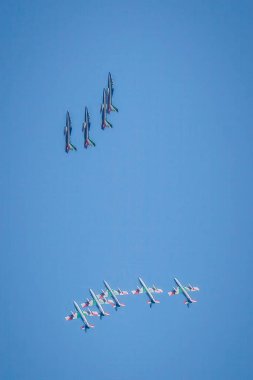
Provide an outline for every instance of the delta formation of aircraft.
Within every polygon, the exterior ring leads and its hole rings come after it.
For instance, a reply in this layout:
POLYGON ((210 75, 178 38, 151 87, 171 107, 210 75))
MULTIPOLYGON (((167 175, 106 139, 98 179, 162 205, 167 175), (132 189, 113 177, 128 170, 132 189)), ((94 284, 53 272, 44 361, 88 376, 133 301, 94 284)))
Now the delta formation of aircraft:
MULTIPOLYGON (((119 301, 118 296, 129 295, 128 291, 123 291, 119 288, 116 290, 112 289, 108 283, 104 280, 105 290, 101 289, 101 293, 97 294, 90 288, 89 291, 92 299, 87 299, 84 303, 80 303, 82 308, 87 308, 86 310, 82 310, 75 300, 73 301, 75 312, 71 312, 70 314, 65 317, 65 320, 81 319, 83 323, 81 327, 86 333, 88 329, 94 328, 94 325, 90 324, 87 317, 93 317, 95 316, 101 319, 105 316, 109 316, 110 314, 104 310, 103 306, 108 305, 112 306, 116 311, 121 307, 126 306, 119 301), (98 311, 93 311, 89 308, 94 306, 97 307, 98 311)), ((136 289, 131 291, 132 294, 137 295, 145 293, 148 298, 147 302, 151 308, 153 304, 161 303, 153 297, 153 293, 159 294, 164 292, 163 290, 158 288, 154 285, 152 287, 148 287, 145 283, 141 277, 138 278, 141 287, 138 286, 136 289)), ((188 292, 192 292, 199 291, 199 288, 191 285, 185 286, 182 285, 177 278, 173 278, 177 286, 178 287, 173 287, 172 291, 168 292, 169 296, 173 296, 175 295, 182 294, 185 299, 184 303, 189 307, 191 303, 196 303, 197 301, 192 299, 188 292)))
MULTIPOLYGON (((100 110, 101 116, 101 129, 103 130, 106 128, 113 128, 112 124, 107 120, 107 115, 114 111, 118 113, 118 109, 112 103, 112 101, 114 90, 112 77, 109 71, 108 77, 108 81, 107 88, 103 88, 103 95, 102 102, 100 110)), ((95 147, 96 145, 89 136, 91 122, 90 124, 90 117, 87 106, 85 109, 84 121, 82 127, 82 131, 84 135, 84 148, 95 147)), ((71 150, 78 150, 71 142, 71 135, 72 129, 70 116, 69 111, 67 111, 66 118, 66 126, 64 127, 65 141, 65 150, 67 154, 71 150)))

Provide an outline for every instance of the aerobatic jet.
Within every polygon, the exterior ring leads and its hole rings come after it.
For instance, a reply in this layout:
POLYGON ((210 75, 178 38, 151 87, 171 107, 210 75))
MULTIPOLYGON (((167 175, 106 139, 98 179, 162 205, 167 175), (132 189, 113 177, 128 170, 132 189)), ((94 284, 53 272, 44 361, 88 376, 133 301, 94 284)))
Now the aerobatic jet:
POLYGON ((186 299, 184 303, 189 307, 191 303, 196 303, 197 301, 192 299, 188 293, 188 291, 193 291, 191 292, 199 291, 199 289, 198 287, 194 287, 189 284, 188 286, 182 286, 182 285, 177 278, 174 278, 174 280, 177 285, 176 289, 175 286, 172 291, 168 292, 169 296, 171 296, 179 294, 183 294, 186 299))
POLYGON ((153 285, 153 287, 147 287, 143 280, 139 277, 139 281, 141 285, 141 289, 140 287, 137 287, 137 289, 132 291, 133 294, 139 294, 146 293, 149 299, 147 302, 150 306, 151 308, 152 306, 152 304, 159 303, 161 302, 157 300, 156 301, 152 294, 153 293, 161 293, 164 291, 161 289, 159 289, 153 285))
POLYGON ((106 127, 111 128, 112 128, 112 124, 111 123, 107 121, 106 115, 107 109, 107 91, 105 88, 103 91, 103 98, 101 106, 100 111, 102 115, 102 121, 101 128, 104 130, 106 127))
POLYGON ((108 78, 108 84, 107 101, 107 113, 111 113, 109 112, 114 111, 118 112, 118 110, 112 103, 112 98, 114 91, 113 83, 111 75, 111 74, 109 71, 108 78))
POLYGON ((93 306, 93 305, 97 307, 99 311, 99 315, 102 320, 103 315, 104 316, 109 316, 109 313, 105 312, 101 304, 109 304, 108 300, 104 299, 99 299, 97 295, 94 293, 92 289, 89 289, 91 296, 92 296, 92 300, 86 299, 88 300, 84 303, 80 305, 84 308, 88 306, 93 306))
MULTIPOLYGON (((86 333, 88 329, 96 327, 94 325, 90 324, 85 316, 86 313, 82 311, 76 301, 73 301, 76 312, 69 315, 70 316, 65 317, 66 320, 70 320, 79 318, 83 321, 84 325, 80 327, 82 328, 80 329, 84 329, 86 333)), ((94 313, 93 315, 95 315, 94 313)))
POLYGON ((105 298, 111 297, 112 299, 113 300, 109 299, 107 300, 109 304, 110 304, 114 307, 116 311, 120 307, 125 306, 124 304, 120 303, 120 302, 117 297, 119 295, 127 295, 128 293, 127 291, 123 291, 119 289, 117 290, 113 290, 108 283, 104 280, 104 284, 106 288, 106 290, 102 290, 102 291, 99 297, 100 298, 104 299, 105 298))
POLYGON ((68 111, 67 110, 66 119, 66 126, 64 127, 65 143, 65 150, 67 154, 70 150, 75 150, 76 152, 77 148, 71 143, 71 137, 72 129, 70 116, 68 111))
POLYGON ((84 121, 82 126, 82 130, 84 134, 84 146, 86 149, 90 146, 91 146, 95 147, 95 143, 91 140, 89 136, 90 126, 90 117, 87 106, 86 108, 85 106, 85 116, 84 121))

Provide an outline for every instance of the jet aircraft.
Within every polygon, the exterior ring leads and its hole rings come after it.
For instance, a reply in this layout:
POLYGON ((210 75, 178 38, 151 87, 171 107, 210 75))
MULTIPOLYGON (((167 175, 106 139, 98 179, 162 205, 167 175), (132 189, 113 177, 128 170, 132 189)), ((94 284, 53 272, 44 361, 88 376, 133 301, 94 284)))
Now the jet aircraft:
POLYGON ((90 117, 87 106, 86 108, 85 106, 85 116, 84 121, 82 126, 82 130, 84 134, 84 146, 86 149, 90 146, 91 146, 95 147, 95 143, 91 140, 89 136, 90 126, 90 117))
POLYGON ((66 320, 70 320, 78 318, 81 318, 84 324, 85 325, 81 326, 81 329, 84 329, 86 333, 88 329, 96 327, 94 325, 90 324, 85 316, 85 314, 80 308, 76 301, 74 301, 74 306, 76 310, 76 313, 73 313, 69 316, 65 317, 66 320))
POLYGON ((157 300, 156 301, 152 294, 153 293, 161 293, 164 291, 161 289, 159 289, 153 285, 153 287, 147 287, 143 280, 139 277, 139 281, 141 285, 141 288, 137 287, 137 289, 132 291, 133 294, 141 294, 145 292, 147 295, 149 299, 147 302, 150 306, 151 308, 152 306, 152 304, 159 303, 161 302, 157 300))
POLYGON ((191 303, 196 303, 197 301, 192 299, 188 293, 188 291, 193 291, 191 292, 199 291, 199 289, 198 287, 194 287, 189 284, 188 286, 183 286, 176 277, 174 280, 177 285, 177 287, 172 290, 173 291, 168 292, 169 296, 177 295, 178 294, 182 293, 186 299, 184 303, 189 307, 191 303))
POLYGON ((102 121, 101 128, 104 130, 106 127, 111 128, 113 127, 111 123, 107 121, 106 115, 107 111, 107 91, 105 88, 103 91, 103 98, 101 106, 100 111, 102 115, 102 121))
POLYGON ((98 308, 100 317, 102 319, 103 316, 109 316, 109 313, 105 312, 101 304, 109 304, 109 302, 105 299, 99 299, 97 295, 94 293, 92 289, 89 289, 90 293, 92 297, 92 300, 86 299, 88 300, 84 303, 80 305, 84 308, 88 306, 92 306, 94 305, 98 308))
POLYGON ((70 116, 68 111, 67 110, 66 119, 66 126, 64 127, 65 143, 65 150, 67 154, 70 150, 75 150, 76 152, 77 148, 71 143, 71 137, 72 129, 70 116))
POLYGON ((111 75, 111 74, 109 71, 108 78, 108 84, 107 101, 107 113, 111 113, 109 112, 114 111, 118 112, 118 110, 112 103, 112 98, 114 91, 113 83, 111 75))
POLYGON ((104 280, 104 284, 106 288, 106 291, 102 290, 102 293, 100 294, 100 298, 104 299, 105 298, 112 297, 112 300, 108 299, 107 301, 114 307, 116 311, 120 307, 125 306, 124 304, 120 303, 117 297, 119 295, 126 295, 129 293, 126 291, 121 291, 120 289, 116 290, 113 290, 108 283, 104 280))

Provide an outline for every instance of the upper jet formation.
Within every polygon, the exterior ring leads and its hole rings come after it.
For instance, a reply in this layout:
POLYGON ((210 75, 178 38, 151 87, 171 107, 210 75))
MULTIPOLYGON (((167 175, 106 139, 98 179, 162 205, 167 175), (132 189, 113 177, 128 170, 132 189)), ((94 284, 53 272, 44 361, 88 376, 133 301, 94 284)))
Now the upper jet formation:
POLYGON ((77 148, 71 143, 71 137, 72 129, 70 116, 68 111, 67 110, 66 119, 66 126, 64 127, 65 143, 65 150, 67 154, 70 150, 75 150, 76 152, 77 148))
POLYGON ((141 294, 145 292, 147 295, 149 299, 147 302, 150 306, 151 308, 152 306, 152 304, 159 303, 161 302, 157 300, 156 301, 152 294, 153 293, 161 293, 164 291, 161 289, 159 289, 153 285, 153 287, 147 287, 143 280, 139 277, 139 281, 141 285, 141 289, 140 287, 137 287, 137 289, 132 291, 133 294, 141 294))
POLYGON ((86 149, 90 146, 91 146, 95 147, 95 143, 91 140, 89 136, 90 126, 90 117, 87 106, 86 108, 85 106, 85 116, 84 121, 82 126, 82 130, 84 134, 84 146, 86 149))
POLYGON ((177 285, 177 287, 172 290, 173 291, 168 292, 169 296, 177 295, 178 294, 182 293, 186 299, 184 303, 189 307, 191 303, 196 303, 197 301, 192 299, 188 293, 188 291, 192 291, 192 292, 196 291, 200 291, 198 287, 194 287, 189 284, 188 286, 183 286, 176 277, 174 280, 177 285))

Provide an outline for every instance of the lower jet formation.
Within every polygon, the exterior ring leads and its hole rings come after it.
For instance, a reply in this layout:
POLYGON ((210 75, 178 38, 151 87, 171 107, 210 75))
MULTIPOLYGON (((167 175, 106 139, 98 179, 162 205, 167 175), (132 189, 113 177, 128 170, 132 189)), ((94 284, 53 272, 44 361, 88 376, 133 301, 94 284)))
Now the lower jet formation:
POLYGON ((87 106, 86 108, 85 106, 85 116, 82 128, 83 134, 84 132, 84 146, 86 149, 90 146, 91 146, 95 147, 95 143, 91 140, 89 136, 90 126, 90 117, 87 106))
MULTIPOLYGON (((85 314, 80 308, 76 301, 74 301, 74 306, 76 310, 76 313, 72 313, 72 314, 64 318, 67 320, 75 319, 77 318, 81 318, 84 324, 85 325, 81 326, 81 329, 84 329, 86 333, 88 329, 96 327, 94 325, 90 324, 85 316, 85 314)), ((94 313, 93 315, 95 315, 94 313)))
POLYGON ((147 302, 150 306, 151 308, 152 306, 152 305, 156 303, 161 303, 153 297, 152 293, 161 293, 164 291, 161 289, 156 288, 153 284, 153 287, 147 287, 143 280, 139 277, 139 281, 141 285, 141 289, 140 287, 137 287, 137 289, 132 291, 133 294, 139 294, 146 293, 149 299, 147 302))
POLYGON ((104 280, 104 284, 106 288, 106 290, 102 290, 102 293, 100 294, 100 298, 104 299, 105 298, 111 297, 112 299, 113 300, 109 299, 106 301, 115 308, 116 312, 119 307, 123 307, 126 305, 121 303, 120 302, 117 297, 117 295, 126 295, 129 293, 126 291, 121 291, 120 289, 116 290, 113 290, 108 283, 104 280))
POLYGON ((67 154, 70 150, 75 150, 76 152, 77 148, 71 143, 71 137, 72 129, 70 116, 68 111, 67 110, 66 119, 66 126, 64 127, 65 143, 65 150, 67 154))
POLYGON ((184 303, 189 307, 191 303, 196 303, 197 301, 192 299, 188 292, 188 291, 192 291, 192 292, 196 291, 200 291, 198 287, 194 287, 189 284, 188 286, 183 286, 176 277, 174 280, 177 285, 178 286, 171 291, 167 293, 171 296, 177 295, 181 293, 184 295, 185 299, 186 299, 184 303))
POLYGON ((109 313, 105 312, 101 304, 108 304, 108 301, 104 299, 98 299, 98 296, 94 293, 92 289, 89 289, 90 293, 92 297, 92 300, 86 299, 88 300, 84 303, 80 305, 83 307, 91 306, 95 305, 98 308, 99 312, 100 319, 102 319, 103 316, 109 316, 109 313))
POLYGON ((106 127, 111 128, 113 127, 111 123, 107 121, 106 115, 107 111, 107 92, 105 88, 103 91, 103 98, 101 106, 100 111, 102 115, 102 119, 101 128, 104 130, 106 127))

